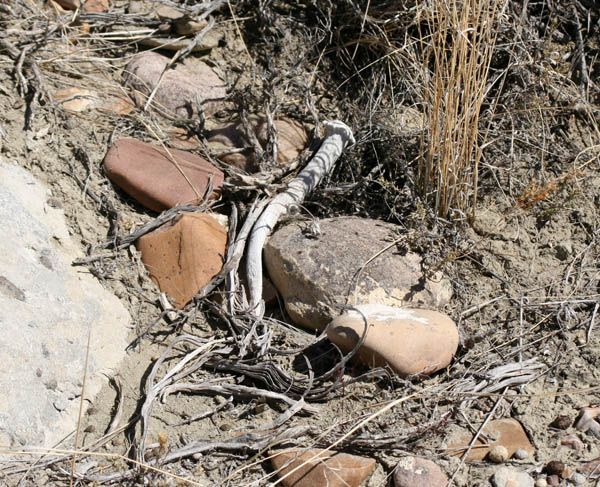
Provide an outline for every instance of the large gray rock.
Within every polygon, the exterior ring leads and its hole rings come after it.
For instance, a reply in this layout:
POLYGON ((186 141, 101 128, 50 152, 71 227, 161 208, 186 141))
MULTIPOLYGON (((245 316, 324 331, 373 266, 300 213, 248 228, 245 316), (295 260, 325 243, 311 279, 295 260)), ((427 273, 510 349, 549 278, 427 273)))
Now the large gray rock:
POLYGON ((91 401, 106 379, 103 373, 110 374, 125 354, 130 316, 118 299, 103 288, 98 281, 83 269, 71 267, 71 261, 82 254, 70 238, 63 213, 47 204, 48 190, 23 168, 0 161, 0 218, 3 230, 0 246, 0 384, 0 446, 18 448, 24 445, 51 447, 76 428, 84 380, 88 332, 90 336, 89 356, 84 398, 91 401))
POLYGON ((287 312, 295 323, 311 329, 321 329, 340 313, 340 305, 353 304, 381 304, 400 307, 408 303, 419 304, 429 307, 441 307, 449 301, 452 292, 450 283, 445 279, 427 279, 422 270, 420 256, 411 252, 400 254, 395 245, 390 245, 396 237, 397 226, 376 220, 353 217, 340 217, 320 220, 320 233, 317 237, 307 231, 308 222, 295 222, 278 229, 266 244, 264 253, 266 266, 272 281, 284 299, 287 312))

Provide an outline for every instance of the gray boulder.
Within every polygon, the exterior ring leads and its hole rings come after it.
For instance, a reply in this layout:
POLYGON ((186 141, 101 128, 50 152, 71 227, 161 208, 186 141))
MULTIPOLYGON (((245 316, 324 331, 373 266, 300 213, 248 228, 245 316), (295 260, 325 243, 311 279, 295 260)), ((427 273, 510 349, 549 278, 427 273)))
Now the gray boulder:
POLYGON ((71 267, 72 260, 83 255, 70 238, 63 212, 46 204, 49 193, 30 173, 18 166, 0 161, 0 220, 4 229, 0 244, 0 403, 0 446, 18 449, 26 445, 52 447, 76 428, 82 389, 86 407, 107 379, 102 373, 110 374, 125 354, 130 316, 117 298, 108 292, 85 269, 71 267), (84 382, 88 334, 90 334, 87 374, 84 382))
POLYGON ((321 329, 341 312, 340 306, 348 304, 381 304, 398 307, 408 304, 436 308, 445 305, 451 297, 452 291, 449 281, 438 276, 434 279, 428 279, 421 270, 421 257, 413 252, 399 253, 396 245, 390 245, 397 237, 394 232, 398 226, 375 220, 353 217, 339 217, 319 221, 320 232, 317 236, 308 231, 309 222, 294 222, 284 226, 275 232, 265 246, 264 259, 270 278, 284 299, 287 312, 295 323, 310 329, 321 329))

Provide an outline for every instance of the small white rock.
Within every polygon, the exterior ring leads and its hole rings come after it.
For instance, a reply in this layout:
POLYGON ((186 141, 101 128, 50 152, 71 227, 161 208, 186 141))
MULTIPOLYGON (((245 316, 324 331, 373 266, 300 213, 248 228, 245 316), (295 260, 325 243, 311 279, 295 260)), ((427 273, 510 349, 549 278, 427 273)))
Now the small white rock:
POLYGON ((508 460, 509 456, 507 448, 501 445, 494 445, 490 450, 487 456, 488 460, 494 463, 503 463, 508 460))
POLYGON ((547 487, 548 485, 548 484, 545 478, 538 478, 535 483, 535 487, 547 487))
POLYGON ((529 457, 529 453, 525 450, 521 448, 519 449, 518 449, 514 452, 513 457, 518 460, 524 460, 528 458, 529 457))
POLYGON ((574 473, 570 479, 573 484, 578 485, 585 485, 586 483, 586 476, 580 473, 574 473))

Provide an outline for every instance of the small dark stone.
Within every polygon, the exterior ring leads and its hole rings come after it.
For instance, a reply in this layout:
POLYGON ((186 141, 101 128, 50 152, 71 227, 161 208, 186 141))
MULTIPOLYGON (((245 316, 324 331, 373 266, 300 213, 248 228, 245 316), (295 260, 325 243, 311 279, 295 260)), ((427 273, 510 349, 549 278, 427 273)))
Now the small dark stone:
POLYGON ((41 264, 45 267, 50 270, 54 270, 53 265, 51 259, 45 254, 43 254, 39 256, 39 260, 41 264))
POLYGON ((567 415, 558 415, 550 425, 552 427, 557 429, 564 430, 568 429, 572 424, 572 419, 567 415))
POLYGON ((549 475, 546 479, 548 487, 549 486, 559 486, 560 484, 560 479, 558 475, 549 475))
POLYGON ((26 296, 25 296, 24 292, 4 276, 0 276, 0 292, 6 296, 16 299, 20 301, 25 301, 26 296))
POLYGON ((50 197, 52 198, 48 198, 47 203, 50 207, 58 209, 61 209, 63 206, 60 200, 54 197, 50 197))
POLYGON ((549 462, 544 469, 547 474, 552 475, 559 475, 564 471, 565 467, 564 463, 555 460, 549 462))

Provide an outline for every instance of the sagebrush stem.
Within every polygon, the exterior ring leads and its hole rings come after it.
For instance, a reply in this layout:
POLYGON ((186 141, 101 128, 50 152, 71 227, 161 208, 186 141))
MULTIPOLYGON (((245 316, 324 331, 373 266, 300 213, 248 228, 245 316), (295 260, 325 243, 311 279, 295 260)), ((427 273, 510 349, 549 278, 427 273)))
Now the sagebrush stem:
POLYGON ((337 120, 324 122, 325 133, 323 141, 317 152, 302 171, 288 185, 287 189, 276 196, 265 209, 252 228, 246 254, 246 263, 249 297, 250 312, 258 317, 262 317, 264 310, 264 303, 262 298, 263 286, 262 251, 266 240, 274 229, 281 216, 288 211, 290 207, 300 205, 308 194, 313 191, 323 178, 330 173, 346 146, 355 142, 351 129, 343 122, 337 120))

